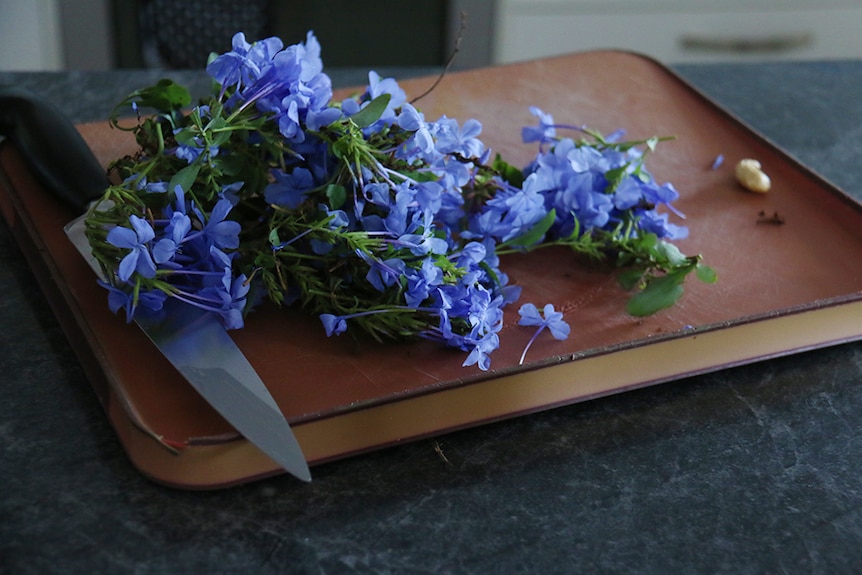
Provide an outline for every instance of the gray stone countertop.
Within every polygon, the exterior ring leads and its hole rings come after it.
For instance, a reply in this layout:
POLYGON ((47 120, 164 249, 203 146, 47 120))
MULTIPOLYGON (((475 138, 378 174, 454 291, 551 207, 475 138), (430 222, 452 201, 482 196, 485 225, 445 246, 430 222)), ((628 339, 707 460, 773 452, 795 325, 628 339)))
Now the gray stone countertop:
MULTIPOLYGON (((843 345, 731 369, 447 435, 315 467, 310 485, 282 476, 216 492, 181 492, 150 483, 129 464, 96 398, 4 222, 0 225, 0 574, 176 573, 477 573, 858 573, 862 568, 862 343, 843 345)), ((806 164, 859 199, 862 190, 862 61, 677 66, 677 72, 806 164)), ((0 73, 0 83, 19 83, 55 100, 76 121, 104 119, 118 98, 159 78, 157 71, 97 73, 0 73)), ((330 73, 338 86, 361 83, 362 72, 336 69, 330 73)), ((201 92, 208 84, 199 74, 171 73, 201 92)))

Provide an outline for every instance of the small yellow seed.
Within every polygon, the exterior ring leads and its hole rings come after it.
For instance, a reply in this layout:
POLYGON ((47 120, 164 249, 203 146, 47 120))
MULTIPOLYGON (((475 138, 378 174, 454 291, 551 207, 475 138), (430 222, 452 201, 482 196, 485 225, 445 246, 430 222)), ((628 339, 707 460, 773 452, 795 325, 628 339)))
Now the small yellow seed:
POLYGON ((759 161, 752 159, 743 159, 737 165, 735 169, 736 179, 742 186, 751 191, 759 193, 764 193, 768 192, 771 186, 771 181, 768 175, 762 169, 759 161))

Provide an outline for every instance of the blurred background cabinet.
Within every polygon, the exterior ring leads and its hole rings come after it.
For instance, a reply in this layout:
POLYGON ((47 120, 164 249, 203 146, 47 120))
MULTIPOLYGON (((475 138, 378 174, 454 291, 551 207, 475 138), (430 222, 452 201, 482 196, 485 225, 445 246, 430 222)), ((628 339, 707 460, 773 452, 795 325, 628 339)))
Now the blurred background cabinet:
POLYGON ((800 60, 862 57, 862 2, 856 0, 503 0, 497 0, 492 61, 509 62, 595 48, 621 48, 645 53, 667 63, 722 61, 794 59, 800 60))
POLYGON ((441 66, 448 60, 460 35, 460 48, 453 66, 467 68, 600 48, 620 48, 646 53, 666 63, 748 60, 862 58, 862 0, 241 0, 0 0, 0 70, 83 70, 151 67, 174 68, 201 68, 209 53, 226 51, 234 31, 245 31, 249 40, 277 34, 290 44, 303 40, 307 29, 313 29, 323 45, 325 63, 329 66, 441 66), (462 33, 462 13, 466 13, 466 27, 462 33))

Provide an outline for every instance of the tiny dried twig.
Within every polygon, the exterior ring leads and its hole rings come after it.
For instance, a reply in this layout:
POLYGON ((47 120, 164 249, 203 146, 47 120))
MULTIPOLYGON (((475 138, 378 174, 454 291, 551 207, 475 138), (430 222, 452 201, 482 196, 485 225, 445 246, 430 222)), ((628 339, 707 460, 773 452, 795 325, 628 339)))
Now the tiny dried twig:
POLYGON ((771 215, 767 215, 765 211, 761 210, 758 214, 758 218, 756 221, 757 224, 779 225, 783 225, 786 223, 784 218, 776 211, 771 215))
POLYGON ((446 465, 452 467, 452 464, 443 452, 441 444, 437 440, 432 441, 433 448, 435 452, 446 465))
POLYGON ((443 70, 430 88, 418 96, 409 101, 411 105, 428 95, 437 87, 444 77, 453 63, 457 54, 460 50, 460 46, 463 35, 466 28, 466 23, 467 15, 463 10, 461 13, 460 26, 454 49, 448 59, 443 70))

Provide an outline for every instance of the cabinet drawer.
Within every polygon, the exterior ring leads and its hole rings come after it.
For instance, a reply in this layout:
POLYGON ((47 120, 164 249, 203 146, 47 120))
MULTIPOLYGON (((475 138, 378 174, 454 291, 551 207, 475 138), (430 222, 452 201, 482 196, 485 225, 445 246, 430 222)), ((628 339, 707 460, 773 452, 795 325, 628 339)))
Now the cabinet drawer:
POLYGON ((800 8, 797 1, 791 8, 759 8, 753 3, 732 10, 707 6, 668 9, 642 2, 622 4, 617 2, 614 12, 600 5, 577 2, 550 2, 522 0, 502 0, 498 5, 493 46, 493 60, 499 63, 523 60, 590 49, 613 48, 626 49, 644 53, 668 63, 703 61, 856 58, 862 57, 862 43, 858 40, 862 27, 862 7, 847 6, 800 8))

